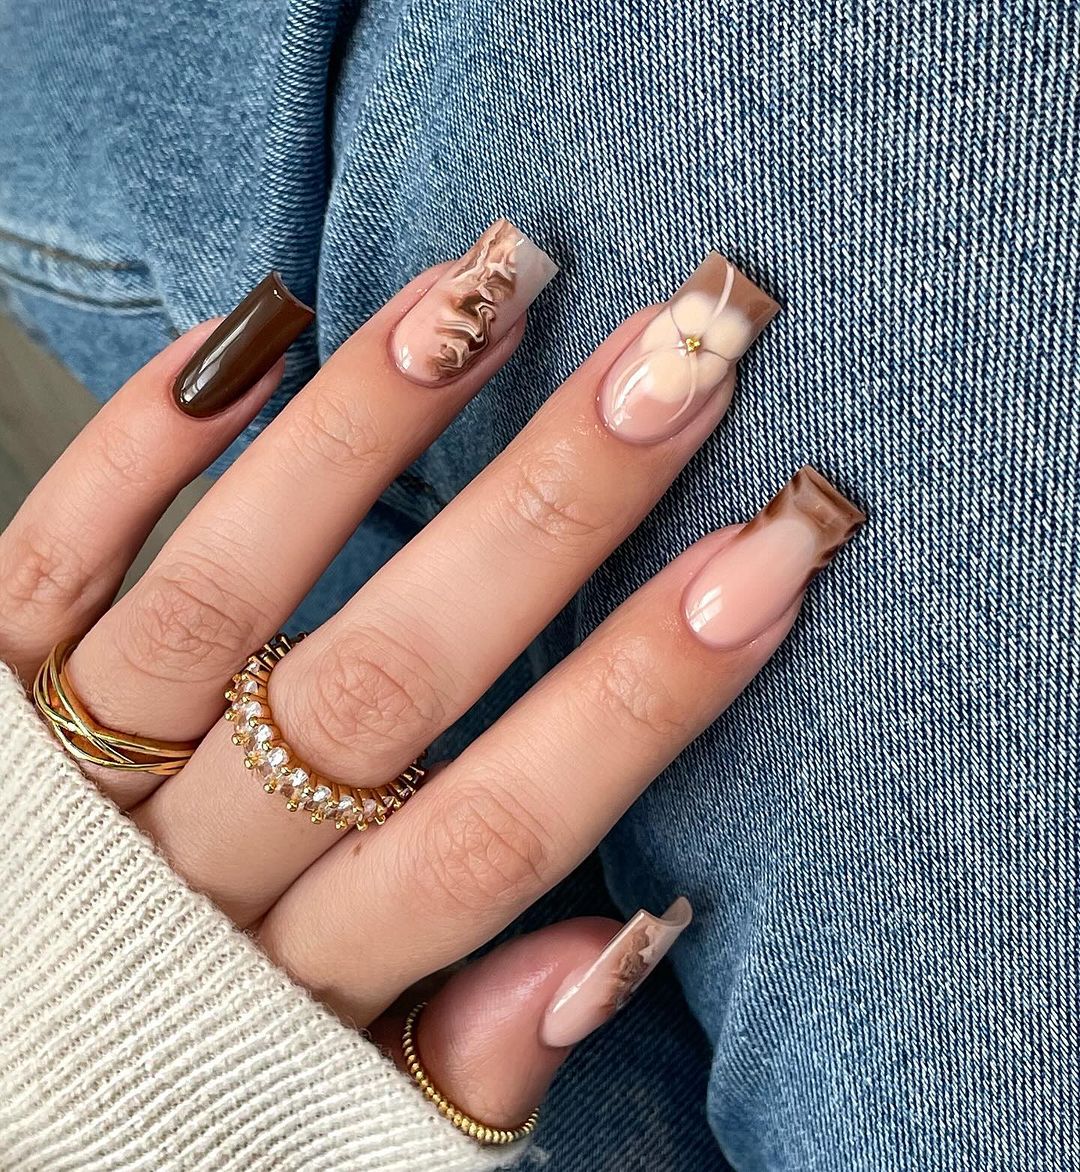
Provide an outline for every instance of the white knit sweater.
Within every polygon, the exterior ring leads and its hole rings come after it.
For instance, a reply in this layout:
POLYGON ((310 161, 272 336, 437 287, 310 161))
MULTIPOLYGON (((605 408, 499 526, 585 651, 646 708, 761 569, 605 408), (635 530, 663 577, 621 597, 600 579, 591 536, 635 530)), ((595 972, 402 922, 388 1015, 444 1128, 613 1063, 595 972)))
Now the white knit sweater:
POLYGON ((347 1028, 269 962, 209 901, 183 884, 130 821, 93 787, 53 741, 9 670, 0 664, 0 1168, 19 1172, 122 1169, 304 1172, 364 1170, 463 1172, 497 1167, 507 1154, 483 1150, 440 1118, 414 1086, 369 1040, 347 1028))

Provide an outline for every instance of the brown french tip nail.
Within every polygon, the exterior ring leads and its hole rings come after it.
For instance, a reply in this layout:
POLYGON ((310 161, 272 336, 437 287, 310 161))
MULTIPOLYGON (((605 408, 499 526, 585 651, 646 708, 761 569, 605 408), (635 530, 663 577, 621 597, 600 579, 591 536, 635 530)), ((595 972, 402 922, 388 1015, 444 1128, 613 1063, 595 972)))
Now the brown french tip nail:
POLYGON ((785 485, 769 504, 697 573, 688 586, 683 599, 684 614, 691 629, 707 646, 723 650, 741 647, 761 635, 795 603, 813 577, 866 520, 865 514, 848 500, 815 469, 806 465, 785 485))
POLYGON ((596 960, 572 973, 558 990, 541 1023, 540 1040, 546 1046, 557 1048, 575 1045, 610 1019, 622 1008, 667 953, 692 919, 691 905, 685 897, 678 897, 661 917, 639 910, 605 947, 596 960))
POLYGON ((204 418, 221 412, 242 397, 285 353, 293 342, 314 319, 314 311, 290 293, 277 272, 271 272, 255 287, 210 335, 179 374, 173 386, 174 400, 184 413, 197 418, 204 418))

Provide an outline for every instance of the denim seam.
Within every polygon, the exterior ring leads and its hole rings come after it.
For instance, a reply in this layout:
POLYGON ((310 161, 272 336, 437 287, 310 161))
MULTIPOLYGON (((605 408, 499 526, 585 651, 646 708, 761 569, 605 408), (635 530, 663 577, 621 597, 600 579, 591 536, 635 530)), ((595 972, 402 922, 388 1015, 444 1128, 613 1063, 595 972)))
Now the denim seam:
POLYGON ((164 309, 163 302, 159 299, 133 299, 125 301, 113 301, 70 292, 18 273, 0 264, 0 275, 15 283, 66 301, 98 308, 121 310, 133 310, 164 309))
MULTIPOLYGON (((395 72, 400 65, 392 53, 383 53, 377 62, 372 64, 372 76, 363 96, 353 111, 353 128, 341 146, 339 154, 331 159, 329 186, 331 190, 344 173, 350 159, 360 148, 361 137, 368 128, 361 114, 382 96, 383 86, 395 86, 395 72)), ((398 12, 395 27, 401 37, 422 8, 422 0, 410 0, 398 12)), ((433 92, 433 106, 442 109, 444 97, 454 84, 453 77, 444 77, 433 92)), ((435 191, 445 192, 450 177, 441 175, 438 169, 433 168, 430 177, 435 191)), ((453 42, 467 35, 463 27, 452 34, 445 47, 450 56, 453 42)))
POLYGON ((92 259, 58 246, 50 245, 29 238, 0 227, 0 240, 15 244, 38 253, 49 258, 79 265, 88 269, 118 272, 137 272, 145 269, 145 265, 135 260, 113 261, 92 259))

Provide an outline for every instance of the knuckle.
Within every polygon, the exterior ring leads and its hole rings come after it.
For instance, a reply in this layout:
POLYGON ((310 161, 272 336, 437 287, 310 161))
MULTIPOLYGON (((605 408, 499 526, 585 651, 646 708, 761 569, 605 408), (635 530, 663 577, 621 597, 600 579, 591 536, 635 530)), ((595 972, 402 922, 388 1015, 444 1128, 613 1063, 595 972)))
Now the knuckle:
POLYGON ((599 668, 583 686, 583 700, 596 715, 597 720, 610 729, 614 723, 622 734, 646 741, 680 742, 690 738, 692 733, 688 714, 657 673, 654 652, 646 638, 638 638, 625 643, 606 655, 599 668))
POLYGON ((395 761, 405 753, 412 756, 416 745, 425 743, 435 728, 441 727, 446 710, 427 666, 416 652, 382 634, 358 631, 335 641, 300 678, 287 671, 289 660, 283 662, 279 677, 290 726, 303 731, 299 739, 318 761, 325 756, 329 763, 344 750, 362 754, 376 769, 382 756, 395 761))
POLYGON ((530 454, 520 459, 506 489, 507 512, 513 523, 525 530, 531 540, 538 538, 548 547, 556 549, 580 546, 611 528, 612 518, 590 497, 586 487, 587 479, 575 458, 557 450, 530 454))
POLYGON ((314 462, 322 469, 328 468, 353 476, 361 474, 386 454, 386 442, 365 398, 351 392, 349 388, 322 386, 315 391, 286 430, 289 439, 305 461, 314 462))
POLYGON ((419 852, 419 866, 426 895, 450 911, 489 912, 493 906, 510 909, 529 904, 556 879, 551 870, 552 849, 549 835, 516 798, 506 792, 505 777, 497 790, 478 777, 456 784, 435 817, 427 821, 419 852))
POLYGON ((249 608, 230 588, 231 577, 218 558, 186 550, 183 561, 167 565, 144 579, 133 595, 122 652, 133 667, 161 678, 189 679, 203 667, 207 678, 219 676, 224 666, 233 664, 249 652, 255 635, 249 608))
POLYGON ((80 555, 69 543, 50 536, 47 532, 29 527, 5 538, 4 572, 5 622, 17 625, 22 621, 30 621, 52 610, 68 608, 76 597, 84 603, 87 590, 92 586, 93 577, 80 555))

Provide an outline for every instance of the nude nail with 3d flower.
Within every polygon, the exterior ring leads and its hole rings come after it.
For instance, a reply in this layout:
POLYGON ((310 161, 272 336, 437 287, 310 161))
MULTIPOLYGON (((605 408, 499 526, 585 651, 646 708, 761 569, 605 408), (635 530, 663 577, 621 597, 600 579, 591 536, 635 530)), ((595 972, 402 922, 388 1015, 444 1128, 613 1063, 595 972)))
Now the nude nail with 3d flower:
POLYGON ((779 306, 724 257, 713 252, 613 364, 598 395, 601 416, 608 429, 626 441, 645 444, 669 439, 706 410, 718 423, 731 399, 733 368, 764 327, 779 310, 779 306))

